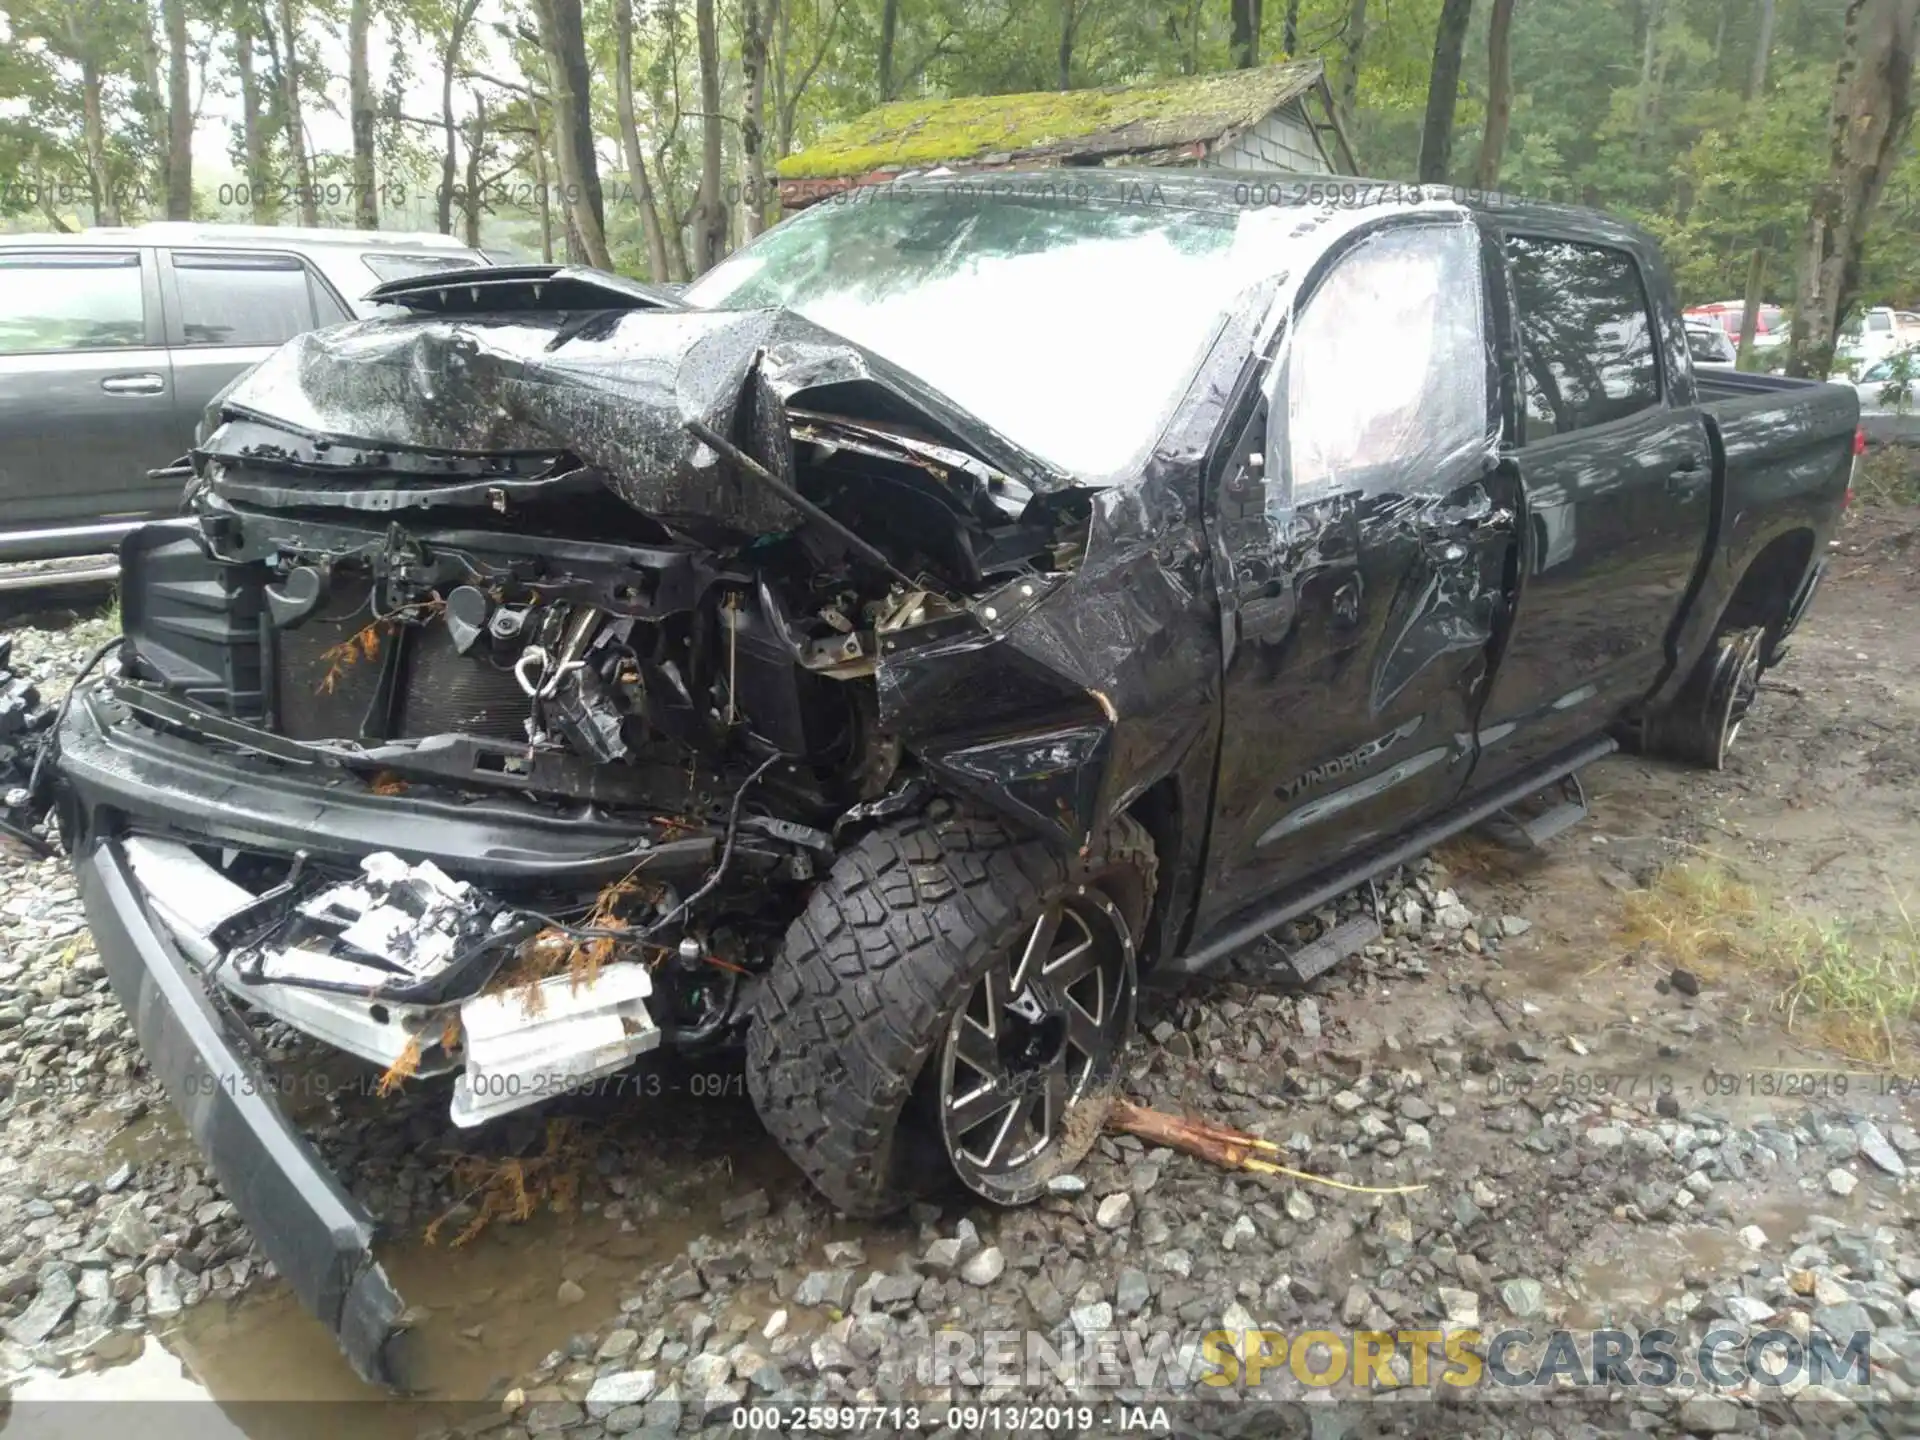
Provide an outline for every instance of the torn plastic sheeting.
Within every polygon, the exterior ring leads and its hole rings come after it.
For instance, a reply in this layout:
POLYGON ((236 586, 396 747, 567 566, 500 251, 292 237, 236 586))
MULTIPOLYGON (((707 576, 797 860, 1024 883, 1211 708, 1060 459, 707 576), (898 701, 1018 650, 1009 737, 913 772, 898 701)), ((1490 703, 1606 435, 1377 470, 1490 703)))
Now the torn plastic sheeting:
POLYGON ((1408 557, 1374 667, 1370 702, 1378 712, 1424 670, 1447 655, 1484 647, 1491 639, 1502 580, 1482 538, 1489 529, 1514 531, 1512 512, 1496 512, 1481 480, 1499 460, 1500 432, 1489 405, 1489 361, 1479 231, 1463 217, 1451 222, 1397 226, 1363 236, 1342 253, 1318 283, 1296 297, 1267 395, 1285 426, 1270 425, 1265 462, 1268 519, 1279 569, 1300 578, 1323 566, 1350 566, 1362 548, 1399 547, 1408 557))
POLYGON ((1323 279, 1296 300, 1279 361, 1270 371, 1269 404, 1284 415, 1285 452, 1269 449, 1270 517, 1279 529, 1291 513, 1340 491, 1397 489, 1403 495, 1445 496, 1497 458, 1501 434, 1490 416, 1480 238, 1478 228, 1463 217, 1452 223, 1401 225, 1364 236, 1339 257, 1323 279))
POLYGON ((1513 512, 1495 508, 1484 486, 1475 483, 1440 503, 1420 502, 1416 514, 1397 523, 1413 526, 1420 535, 1420 546, 1403 579, 1394 612, 1376 660, 1371 706, 1376 713, 1387 706, 1422 670, 1452 653, 1481 649, 1491 641, 1501 602, 1502 567, 1473 536, 1488 529, 1515 534, 1513 512))

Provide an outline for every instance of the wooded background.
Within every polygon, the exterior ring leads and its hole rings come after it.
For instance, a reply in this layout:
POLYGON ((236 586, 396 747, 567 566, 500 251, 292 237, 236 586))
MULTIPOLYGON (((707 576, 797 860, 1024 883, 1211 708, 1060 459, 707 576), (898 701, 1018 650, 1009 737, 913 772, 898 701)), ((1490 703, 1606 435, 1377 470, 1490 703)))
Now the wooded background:
POLYGON ((1920 0, 0 0, 0 211, 15 228, 62 228, 167 217, 429 228, 666 280, 695 275, 778 216, 767 178, 776 162, 830 125, 888 99, 1124 84, 1311 55, 1322 58, 1367 175, 1432 179, 1602 207, 1640 221, 1662 237, 1688 302, 1756 295, 1795 309, 1795 368, 1824 370, 1843 310, 1864 303, 1920 303, 1920 152, 1912 139, 1913 58, 1920 0), (206 164, 208 126, 221 130, 228 166, 206 164))

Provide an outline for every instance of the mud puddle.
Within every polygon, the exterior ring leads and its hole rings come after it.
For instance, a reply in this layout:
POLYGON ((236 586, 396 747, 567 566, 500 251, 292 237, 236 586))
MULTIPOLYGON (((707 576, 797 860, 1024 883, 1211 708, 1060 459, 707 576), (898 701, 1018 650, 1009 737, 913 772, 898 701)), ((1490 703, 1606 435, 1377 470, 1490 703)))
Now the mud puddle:
MULTIPOLYGON (((565 1212, 544 1209, 523 1223, 494 1222, 466 1245, 426 1244, 417 1229, 380 1247, 380 1258, 413 1319, 409 1362, 414 1394, 397 1400, 360 1382, 326 1333, 281 1282, 257 1287, 235 1300, 206 1300, 167 1323, 129 1362, 56 1381, 38 1377, 17 1389, 5 1436, 94 1437, 124 1423, 125 1410, 106 1410, 105 1402, 164 1400, 199 1402, 153 1407, 168 1427, 142 1433, 255 1440, 329 1440, 345 1432, 375 1440, 405 1440, 501 1414, 500 1400, 516 1380, 577 1337, 605 1329, 639 1276, 656 1271, 703 1236, 717 1246, 736 1247, 740 1235, 720 1220, 722 1203, 760 1188, 775 1211, 805 1187, 800 1174, 753 1128, 718 1113, 705 1115, 701 1143, 671 1151, 657 1132, 671 1127, 671 1116, 631 1111, 602 1117, 601 1143, 619 1153, 618 1200, 596 1182, 583 1205, 565 1212)), ((876 1225, 838 1219, 813 1235, 813 1250, 835 1239, 860 1238, 869 1268, 887 1269, 914 1240, 910 1225, 876 1225)), ((102 1144, 96 1136, 81 1147, 96 1155, 184 1144, 170 1119, 146 1118, 102 1144)), ((752 1311, 755 1326, 782 1304, 768 1283, 734 1291, 728 1308, 752 1311)), ((803 1332, 821 1321, 807 1311, 795 1311, 792 1329, 803 1332)))
MULTIPOLYGON (((1727 1229, 1704 1225, 1657 1228, 1627 1225, 1603 1227, 1566 1268, 1572 1297, 1561 1323, 1571 1329, 1584 1330, 1628 1323, 1644 1325, 1692 1287, 1702 1288, 1712 1280, 1764 1262, 1764 1257, 1727 1229)), ((1765 1254, 1777 1259, 1790 1236, 1806 1228, 1817 1209, 1799 1197, 1776 1197, 1743 1209, 1744 1224, 1758 1227, 1769 1240, 1765 1254)), ((1833 1198, 1820 1212, 1844 1216, 1850 1207, 1833 1198)))
POLYGON ((458 1250, 415 1244, 389 1248, 382 1258, 416 1321, 410 1342, 416 1395, 396 1401, 358 1380, 330 1338, 281 1283, 228 1302, 208 1301, 187 1311, 124 1364, 59 1380, 37 1377, 15 1390, 6 1436, 91 1439, 118 1423, 106 1403, 159 1400, 198 1403, 141 1407, 143 1440, 149 1411, 158 1410, 162 1434, 259 1440, 325 1440, 346 1432, 373 1440, 404 1440, 495 1412, 513 1377, 617 1311, 621 1287, 637 1271, 677 1254, 704 1227, 694 1214, 623 1230, 621 1223, 596 1216, 542 1214, 520 1225, 495 1227, 458 1250))

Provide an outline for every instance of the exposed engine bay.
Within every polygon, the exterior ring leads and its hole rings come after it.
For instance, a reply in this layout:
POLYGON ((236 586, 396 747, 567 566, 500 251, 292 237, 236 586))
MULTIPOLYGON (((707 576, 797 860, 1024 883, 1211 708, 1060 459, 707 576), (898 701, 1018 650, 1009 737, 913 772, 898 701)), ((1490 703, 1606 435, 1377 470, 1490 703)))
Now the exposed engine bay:
MULTIPOLYGON (((134 865, 164 872, 180 932, 234 995, 405 1076, 465 1066, 454 1117, 468 1124, 543 1095, 484 1088, 509 1054, 563 1077, 606 1072, 663 1040, 694 1047, 734 1034, 743 994, 846 835, 961 789, 1081 846, 1094 824, 1114 708, 1037 612, 1085 563, 1097 498, 983 436, 966 441, 936 404, 914 409, 871 359, 821 333, 768 346, 805 322, 763 315, 630 316, 701 357, 676 356, 671 416, 615 384, 562 390, 530 358, 566 352, 582 332, 566 314, 539 314, 496 352, 500 320, 361 325, 297 339, 219 402, 195 455, 189 520, 140 531, 126 546, 123 670, 94 704, 263 767, 335 774, 359 793, 461 813, 505 803, 601 841, 482 889, 425 842, 358 854, 349 846, 211 848, 189 832, 134 842, 134 865), (395 367, 435 401, 382 412, 395 367), (518 989, 520 1020, 502 1021, 502 995, 518 989), (488 433, 442 433, 458 413, 488 433)), ((628 347, 608 375, 651 374, 628 347)), ((407 281, 428 309, 458 300, 407 281)), ((525 291, 508 286, 473 302, 498 307, 525 291)), ((623 316, 597 315, 601 344, 623 316)))

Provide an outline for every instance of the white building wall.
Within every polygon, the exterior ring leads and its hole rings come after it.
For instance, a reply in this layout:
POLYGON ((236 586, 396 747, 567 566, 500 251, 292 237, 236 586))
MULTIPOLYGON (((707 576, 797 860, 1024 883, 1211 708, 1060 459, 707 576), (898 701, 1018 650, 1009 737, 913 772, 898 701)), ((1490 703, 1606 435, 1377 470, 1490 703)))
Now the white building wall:
POLYGON ((1279 109, 1258 124, 1215 152, 1206 163, 1211 167, 1250 171, 1286 171, 1320 174, 1335 173, 1307 122, 1301 102, 1296 101, 1279 109))

